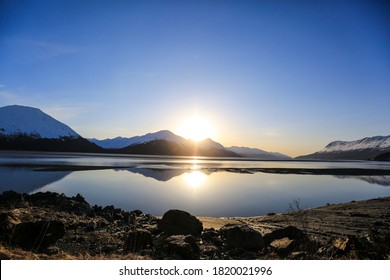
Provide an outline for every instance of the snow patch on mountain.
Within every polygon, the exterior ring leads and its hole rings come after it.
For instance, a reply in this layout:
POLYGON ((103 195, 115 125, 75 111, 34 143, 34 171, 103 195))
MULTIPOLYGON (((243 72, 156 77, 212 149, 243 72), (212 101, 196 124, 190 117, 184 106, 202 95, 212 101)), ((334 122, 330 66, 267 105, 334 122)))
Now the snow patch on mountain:
POLYGON ((232 146, 232 147, 225 148, 230 151, 234 152, 242 156, 247 157, 259 158, 268 159, 290 159, 290 157, 286 155, 280 153, 274 152, 268 152, 260 149, 254 148, 244 147, 232 146))
POLYGON ((7 136, 12 136, 23 135, 32 136, 38 138, 50 138, 50 139, 67 137, 76 138, 81 136, 68 126, 60 122, 36 108, 17 105, 11 105, 11 106, 0 107, 0 135, 7 136))
POLYGON ((177 135, 168 130, 163 130, 153 133, 149 133, 142 136, 137 136, 129 138, 121 137, 117 137, 112 139, 108 138, 109 139, 99 140, 94 138, 89 140, 94 143, 104 148, 109 149, 118 149, 137 144, 147 143, 152 141, 159 140, 165 140, 170 142, 174 142, 178 144, 183 144, 187 141, 184 138, 177 135))
POLYGON ((334 141, 330 143, 322 150, 319 152, 336 152, 347 151, 362 150, 375 149, 382 150, 386 150, 390 149, 390 136, 377 136, 373 137, 367 137, 359 140, 351 141, 334 141))

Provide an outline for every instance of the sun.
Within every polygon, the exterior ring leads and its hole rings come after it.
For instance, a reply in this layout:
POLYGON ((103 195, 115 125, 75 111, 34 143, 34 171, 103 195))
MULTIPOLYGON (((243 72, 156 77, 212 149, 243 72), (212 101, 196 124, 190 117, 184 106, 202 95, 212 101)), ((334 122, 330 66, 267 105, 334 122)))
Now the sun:
POLYGON ((178 134, 187 139, 189 139, 197 142, 209 138, 214 138, 216 134, 214 129, 210 122, 197 116, 193 116, 183 121, 180 125, 178 129, 178 134))

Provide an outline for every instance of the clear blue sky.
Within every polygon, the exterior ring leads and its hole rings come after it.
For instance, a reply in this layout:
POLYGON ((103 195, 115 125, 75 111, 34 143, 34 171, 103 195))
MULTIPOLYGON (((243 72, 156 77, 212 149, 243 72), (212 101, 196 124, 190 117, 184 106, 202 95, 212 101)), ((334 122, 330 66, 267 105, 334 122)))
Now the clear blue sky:
POLYGON ((227 146, 241 145, 282 152, 292 156, 314 152, 333 140, 353 140, 367 136, 390 135, 390 5, 384 1, 188 1, 80 1, 0 0, 0 106, 19 104, 37 107, 69 125, 83 136, 101 138, 138 135, 167 128, 176 133, 181 121, 195 114, 210 122, 215 130, 215 140, 227 146))

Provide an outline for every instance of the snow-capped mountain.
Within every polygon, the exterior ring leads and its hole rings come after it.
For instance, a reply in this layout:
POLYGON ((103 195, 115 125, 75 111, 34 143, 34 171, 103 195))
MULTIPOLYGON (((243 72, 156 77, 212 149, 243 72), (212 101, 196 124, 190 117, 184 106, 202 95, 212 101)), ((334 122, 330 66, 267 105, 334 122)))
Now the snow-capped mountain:
POLYGON ((168 130, 163 130, 153 133, 149 133, 142 136, 137 136, 129 138, 122 137, 118 137, 110 139, 99 140, 94 138, 89 140, 94 143, 104 148, 109 149, 118 149, 126 147, 131 145, 145 143, 156 140, 164 140, 175 143, 179 144, 183 144, 187 141, 184 138, 177 135, 168 130))
POLYGON ((153 133, 149 133, 142 136, 137 136, 129 138, 117 137, 117 138, 101 140, 94 139, 90 139, 90 141, 104 148, 109 149, 113 152, 136 154, 161 155, 190 156, 196 155, 203 156, 225 156, 223 157, 232 156, 234 157, 239 156, 233 152, 226 150, 223 145, 210 139, 206 139, 198 142, 181 137, 168 130, 163 130, 153 133))
POLYGON ((36 108, 17 105, 11 105, 11 106, 0 107, 0 135, 12 136, 19 135, 31 136, 37 138, 47 138, 49 139, 67 137, 76 138, 81 136, 68 126, 60 122, 36 108))
POLYGON ((21 150, 44 151, 57 151, 80 152, 102 152, 103 149, 83 138, 68 126, 62 123, 38 109, 31 107, 16 105, 0 107, 0 149, 5 150, 21 150))
POLYGON ((374 159, 378 156, 387 152, 390 152, 390 136, 376 136, 372 137, 367 137, 359 140, 349 141, 334 141, 325 146, 325 148, 313 154, 298 157, 298 159, 364 159, 362 160, 370 159, 374 159))
POLYGON ((385 151, 385 150, 390 149, 390 136, 376 136, 374 137, 367 137, 359 140, 351 141, 335 141, 330 143, 322 150, 319 152, 334 152, 347 151, 358 150, 373 149, 377 149, 385 151))
POLYGON ((288 159, 292 159, 288 156, 280 153, 274 152, 269 152, 259 149, 255 148, 241 147, 233 146, 231 147, 225 148, 241 156, 261 159, 274 160, 279 160, 279 159, 283 160, 288 159))
POLYGON ((126 147, 135 145, 148 143, 153 141, 162 140, 180 145, 181 146, 195 146, 198 148, 206 150, 213 149, 225 150, 223 145, 209 138, 198 142, 181 137, 168 130, 162 130, 154 133, 149 133, 141 136, 137 136, 128 138, 122 137, 118 137, 110 139, 99 140, 94 138, 89 140, 94 143, 104 148, 109 149, 121 149, 126 147))

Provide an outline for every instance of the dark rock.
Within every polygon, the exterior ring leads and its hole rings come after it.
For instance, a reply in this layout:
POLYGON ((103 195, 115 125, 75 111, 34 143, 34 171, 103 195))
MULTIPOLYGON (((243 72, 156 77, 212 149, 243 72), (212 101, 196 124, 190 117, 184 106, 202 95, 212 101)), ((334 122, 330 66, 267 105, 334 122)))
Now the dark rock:
POLYGON ((26 250, 37 251, 41 251, 54 244, 58 239, 62 238, 65 234, 65 228, 63 223, 59 221, 38 221, 36 222, 28 222, 17 224, 15 227, 14 233, 11 240, 12 245, 26 250))
POLYGON ((60 249, 56 246, 50 246, 46 248, 42 251, 45 254, 50 255, 54 255, 59 253, 60 249))
POLYGON ((298 228, 297 228, 293 226, 288 226, 288 227, 280 229, 275 230, 268 234, 264 234, 264 241, 267 246, 271 244, 272 241, 279 239, 288 238, 294 240, 304 241, 308 241, 309 239, 308 235, 298 228))
POLYGON ((308 258, 308 256, 306 252, 300 251, 296 251, 298 252, 292 252, 289 257, 290 258, 294 260, 303 260, 308 258))
POLYGON ((88 204, 83 196, 78 193, 75 197, 73 197, 74 200, 78 202, 88 204))
POLYGON ((125 240, 124 251, 125 253, 132 252, 138 252, 141 250, 146 249, 153 246, 153 242, 152 235, 149 231, 142 229, 136 229, 134 230, 129 232, 126 241, 125 240))
POLYGON ((158 219, 155 217, 149 214, 141 214, 140 216, 136 217, 136 224, 139 225, 147 225, 156 224, 158 223, 158 219))
POLYGON ((23 194, 21 194, 11 190, 12 191, 4 191, 0 196, 0 204, 1 208, 4 208, 11 209, 23 206, 23 204, 27 204, 26 203, 24 200, 23 194))
POLYGON ((202 224, 198 219, 187 212, 179 210, 170 210, 165 213, 161 219, 158 224, 159 229, 169 235, 185 235, 190 234, 196 236, 200 236, 202 232, 203 228, 202 224))
POLYGON ((157 235, 161 233, 161 231, 158 227, 157 225, 148 225, 143 229, 145 229, 151 232, 152 235, 157 235))
POLYGON ((254 260, 258 258, 258 256, 255 252, 247 251, 245 252, 239 256, 239 259, 242 260, 254 260))
POLYGON ((21 221, 11 213, 9 212, 5 212, 0 214, 0 239, 7 242, 10 240, 13 234, 14 230, 16 226, 17 225, 21 223, 21 221))
POLYGON ((229 224, 224 226, 220 229, 220 233, 222 238, 226 244, 228 248, 240 248, 248 250, 252 250, 254 251, 262 249, 264 247, 264 243, 262 235, 260 233, 246 225, 233 225, 229 224))
POLYGON ((0 199, 6 201, 16 201, 21 200, 23 199, 23 195, 20 193, 10 190, 9 191, 5 191, 1 194, 0 199))
POLYGON ((202 232, 202 240, 206 243, 210 243, 217 246, 221 246, 223 245, 223 241, 220 237, 219 239, 219 234, 216 230, 212 229, 207 229, 202 232))
MULTIPOLYGON (((336 249, 335 254, 348 255, 352 259, 385 259, 388 252, 384 254, 377 250, 376 245, 370 242, 364 237, 349 236, 345 238, 334 238, 330 241, 335 249, 336 249)), ((381 245, 387 245, 386 243, 381 245)))
POLYGON ((297 243, 298 241, 290 239, 287 237, 285 237, 285 238, 273 240, 270 245, 270 246, 280 257, 284 257, 288 255, 293 252, 296 248, 298 244, 297 243))
POLYGON ((69 200, 67 197, 59 195, 58 193, 50 192, 37 192, 26 197, 26 200, 35 206, 46 207, 50 205, 58 205, 65 202, 65 201, 69 200))
POLYGON ((216 259, 219 254, 220 256, 220 254, 222 250, 218 247, 217 246, 208 244, 209 245, 202 245, 201 247, 201 251, 202 255, 206 256, 211 259, 216 259))
POLYGON ((140 216, 143 212, 141 210, 137 209, 138 210, 134 210, 129 213, 132 213, 136 216, 140 216))
POLYGON ((105 245, 107 246, 103 246, 101 249, 101 252, 104 254, 110 254, 116 251, 116 247, 111 245, 105 245))
POLYGON ((121 211, 120 208, 118 212, 116 208, 116 211, 113 212, 113 219, 116 220, 123 220, 123 216, 121 211))
POLYGON ((132 212, 125 212, 123 215, 123 221, 125 225, 135 225, 136 217, 136 215, 132 212))
POLYGON ((73 213, 77 215, 82 216, 80 215, 94 216, 94 212, 92 208, 89 204, 78 202, 74 200, 65 200, 56 206, 59 211, 64 211, 69 213, 73 213))
POLYGON ((166 238, 163 242, 161 250, 164 253, 170 257, 168 258, 179 259, 188 259, 186 260, 194 259, 198 259, 200 250, 199 246, 196 241, 196 240, 193 236, 189 235, 183 236, 185 235, 173 235, 166 238))

